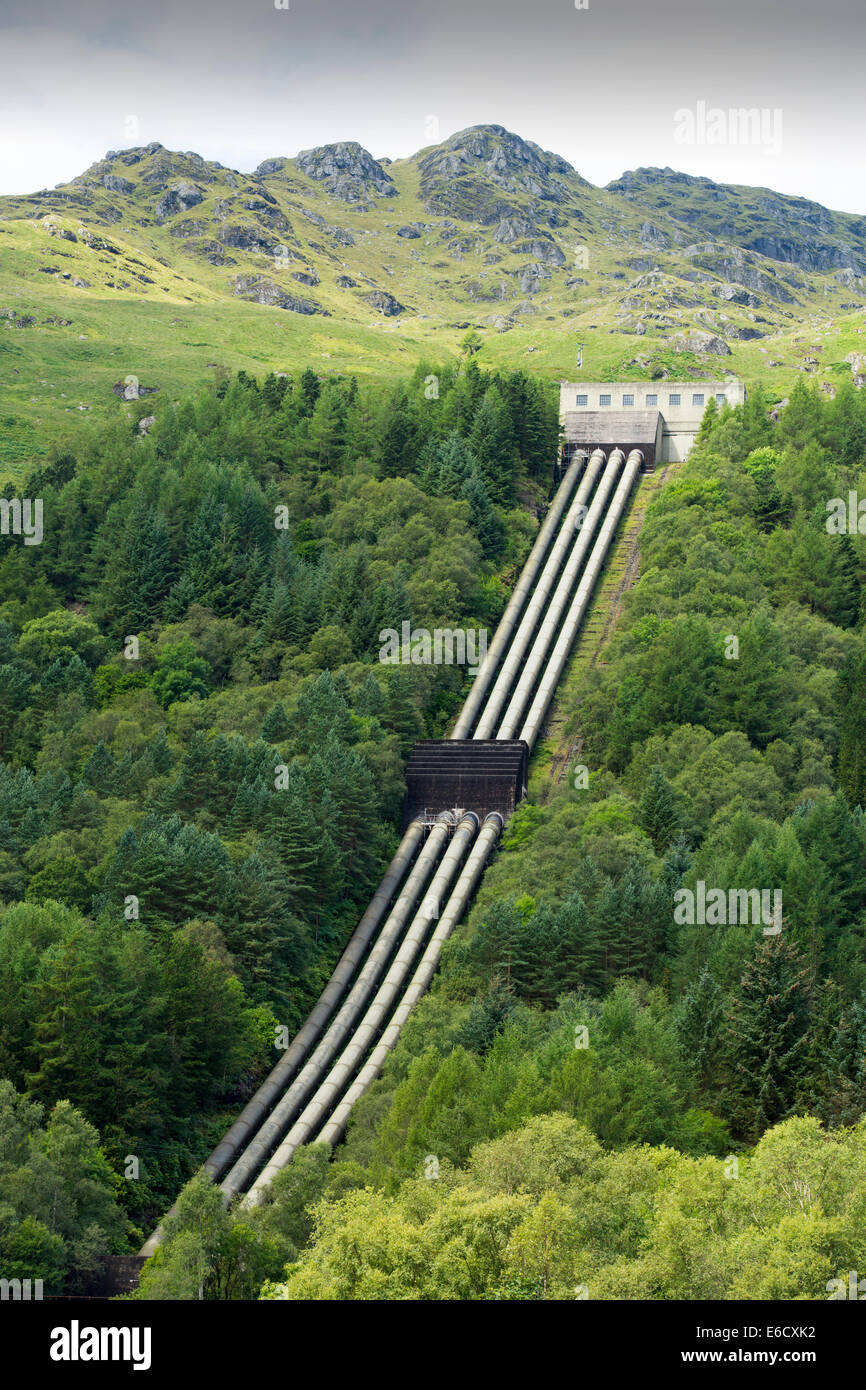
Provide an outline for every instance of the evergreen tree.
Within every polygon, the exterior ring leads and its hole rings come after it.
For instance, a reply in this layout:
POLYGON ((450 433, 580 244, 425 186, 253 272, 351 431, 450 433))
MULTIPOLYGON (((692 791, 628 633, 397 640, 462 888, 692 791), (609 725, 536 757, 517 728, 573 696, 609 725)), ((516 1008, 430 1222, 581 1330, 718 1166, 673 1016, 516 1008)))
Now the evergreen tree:
POLYGON ((657 853, 664 854, 675 838, 680 826, 682 817, 678 799, 662 768, 656 767, 652 769, 644 789, 639 806, 640 823, 650 838, 657 853))
POLYGON ((506 404, 497 388, 491 385, 486 392, 474 416, 470 438, 472 449, 478 463, 479 470, 492 500, 508 505, 514 501, 517 466, 517 455, 511 418, 506 404))
POLYGON ((698 978, 690 985, 678 1006, 675 1017, 675 1028, 680 1048, 693 1070, 704 1093, 712 1088, 718 1075, 719 1038, 724 1016, 724 1001, 722 992, 708 968, 704 967, 698 978))
POLYGON ((809 1043, 809 997, 805 964, 797 949, 779 936, 764 938, 730 999, 725 1016, 723 1032, 724 1073, 733 1124, 746 1138, 757 1139, 764 1130, 794 1112, 806 1072, 809 1043))

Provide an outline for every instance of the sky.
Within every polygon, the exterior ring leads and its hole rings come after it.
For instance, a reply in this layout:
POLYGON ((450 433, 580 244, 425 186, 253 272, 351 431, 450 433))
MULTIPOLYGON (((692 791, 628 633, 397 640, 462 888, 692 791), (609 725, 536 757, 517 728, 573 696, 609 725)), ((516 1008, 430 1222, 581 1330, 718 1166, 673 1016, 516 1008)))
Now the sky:
POLYGON ((29 192, 69 180, 110 150, 157 141, 170 149, 189 150, 247 172, 263 159, 342 139, 355 139, 377 157, 401 158, 473 124, 496 123, 565 157, 588 180, 600 185, 639 165, 668 166, 723 182, 765 186, 854 213, 866 213, 863 142, 866 89, 862 76, 866 20, 865 0, 541 0, 275 0, 190 0, 0 0, 0 194, 29 192), (762 127, 746 139, 729 112, 754 107, 763 113, 762 127))

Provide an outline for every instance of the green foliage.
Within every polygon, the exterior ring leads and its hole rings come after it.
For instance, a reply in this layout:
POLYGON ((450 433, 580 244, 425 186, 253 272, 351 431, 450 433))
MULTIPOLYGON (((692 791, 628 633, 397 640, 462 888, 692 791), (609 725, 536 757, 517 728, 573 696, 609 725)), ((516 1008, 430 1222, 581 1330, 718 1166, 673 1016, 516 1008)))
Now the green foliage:
MULTIPOLYGON (((443 1165, 435 1179, 412 1176, 390 1194, 368 1187, 322 1202, 315 1210, 314 1242, 287 1270, 283 1282, 266 1284, 262 1298, 291 1300, 422 1299, 565 1300, 584 1292, 590 1299, 819 1299, 861 1261, 866 1139, 863 1126, 829 1135, 815 1119, 789 1120, 767 1131, 751 1155, 737 1159, 684 1155, 667 1146, 604 1151, 578 1120, 553 1112, 511 1128, 499 1138, 478 1143, 458 1170, 443 1165)), ((692 1125, 701 1128, 701 1116, 692 1111, 692 1125)))
POLYGON ((16 1092, 10 1081, 0 1079, 0 1261, 4 1278, 42 1279, 45 1294, 76 1293, 95 1271, 102 1256, 121 1249, 127 1226, 116 1203, 115 1190, 119 1180, 100 1147, 97 1132, 68 1101, 60 1101, 47 1116, 43 1106, 16 1092))

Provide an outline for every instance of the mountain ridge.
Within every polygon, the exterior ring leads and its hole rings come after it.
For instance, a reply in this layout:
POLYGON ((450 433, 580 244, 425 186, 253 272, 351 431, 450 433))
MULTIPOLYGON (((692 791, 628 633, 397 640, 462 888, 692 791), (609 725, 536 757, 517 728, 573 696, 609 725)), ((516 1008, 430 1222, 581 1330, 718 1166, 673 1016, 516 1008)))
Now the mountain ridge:
POLYGON ((467 329, 483 334, 485 359, 573 378, 579 360, 594 379, 717 375, 720 364, 749 380, 761 377, 785 394, 800 371, 814 376, 831 392, 845 379, 863 380, 862 308, 866 303, 866 219, 766 189, 747 189, 665 169, 631 169, 605 188, 590 184, 569 162, 496 124, 472 126, 403 160, 378 159, 351 139, 265 159, 249 174, 158 142, 112 151, 57 188, 0 199, 0 378, 12 440, 6 463, 33 446, 36 425, 58 427, 75 414, 114 408, 107 398, 127 375, 155 382, 171 399, 215 370, 281 371, 296 363, 321 370, 395 373, 414 363, 454 358, 467 329))

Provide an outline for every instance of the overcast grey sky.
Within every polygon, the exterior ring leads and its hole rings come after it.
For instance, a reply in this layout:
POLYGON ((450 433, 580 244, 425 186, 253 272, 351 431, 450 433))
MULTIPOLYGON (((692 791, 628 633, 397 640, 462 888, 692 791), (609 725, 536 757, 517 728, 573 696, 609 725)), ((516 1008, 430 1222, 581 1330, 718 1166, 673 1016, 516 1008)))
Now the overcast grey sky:
POLYGON ((376 156, 401 157, 471 124, 495 122, 564 156, 590 181, 601 184, 638 165, 667 165, 723 181, 765 186, 814 198, 832 207, 866 213, 863 149, 865 0, 591 0, 579 11, 572 0, 291 0, 289 10, 276 10, 273 0, 16 0, 0 0, 0 51, 2 55, 0 193, 33 191, 71 178, 110 149, 156 141, 248 171, 264 158, 339 139, 356 139, 376 156), (781 111, 781 144, 680 143, 675 113, 701 103, 711 108, 755 107, 781 111))

